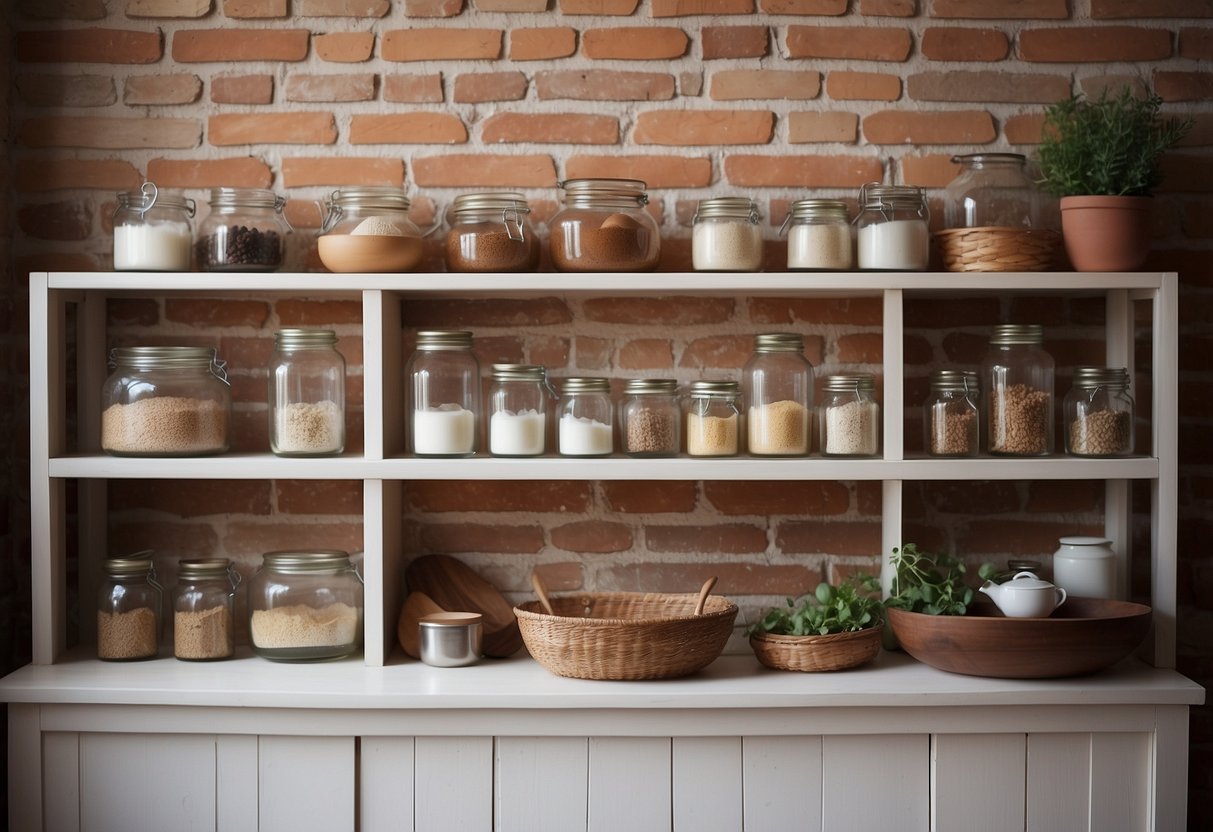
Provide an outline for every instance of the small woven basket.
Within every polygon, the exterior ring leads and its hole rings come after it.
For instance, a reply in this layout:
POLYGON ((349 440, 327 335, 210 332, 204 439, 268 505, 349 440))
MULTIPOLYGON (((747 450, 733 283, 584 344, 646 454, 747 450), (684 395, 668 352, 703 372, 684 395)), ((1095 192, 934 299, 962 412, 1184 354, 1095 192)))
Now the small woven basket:
POLYGON ((692 674, 718 658, 730 635, 739 608, 722 596, 708 596, 701 615, 694 615, 698 594, 618 593, 593 593, 551 599, 554 615, 546 614, 539 602, 526 602, 514 608, 524 642, 534 659, 555 675, 584 679, 607 680, 633 680, 671 678, 692 674))
POLYGON ((1062 247, 1062 238, 1059 232, 1047 229, 1029 229, 987 226, 983 227, 946 229, 934 233, 944 267, 951 272, 1024 272, 1047 271, 1056 267, 1062 247))
POLYGON ((850 669, 870 662, 880 650, 883 624, 861 630, 827 635, 810 635, 798 636, 761 633, 751 636, 750 643, 759 661, 764 665, 774 669, 807 672, 823 672, 850 669))

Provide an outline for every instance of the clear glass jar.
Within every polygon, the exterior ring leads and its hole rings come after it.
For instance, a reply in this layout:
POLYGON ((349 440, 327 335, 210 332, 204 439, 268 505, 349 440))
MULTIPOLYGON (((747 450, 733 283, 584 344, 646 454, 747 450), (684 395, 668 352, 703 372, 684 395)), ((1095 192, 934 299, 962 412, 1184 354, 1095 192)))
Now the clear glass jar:
POLYGON ((734 457, 740 452, 740 385, 734 381, 696 381, 691 383, 687 399, 686 430, 686 448, 688 456, 701 457, 734 457))
POLYGON ((624 272, 653 270, 659 262, 661 240, 656 221, 643 209, 648 200, 644 181, 627 179, 574 179, 562 182, 564 207, 550 220, 549 248, 554 267, 560 272, 624 272))
POLYGON ((283 213, 285 199, 266 189, 248 189, 214 188, 210 195, 210 212, 200 226, 195 250, 199 268, 206 271, 263 272, 274 271, 282 265, 286 243, 286 235, 292 230, 283 213))
POLYGON ((755 340, 755 352, 743 368, 742 385, 746 415, 748 448, 749 454, 763 456, 804 456, 811 450, 813 402, 813 367, 804 355, 803 336, 795 333, 759 334, 755 340))
POLYGON ((345 551, 316 549, 305 551, 278 551, 265 553, 261 564, 248 583, 249 634, 254 653, 268 659, 287 662, 335 659, 356 652, 362 645, 364 600, 362 579, 345 551))
POLYGON ((951 162, 961 165, 961 172, 946 186, 945 223, 947 228, 976 228, 980 227, 1045 228, 1046 197, 1034 184, 1026 169, 1027 161, 1025 155, 1013 153, 978 153, 951 157, 951 162))
POLYGON ((229 449, 229 427, 231 419, 231 396, 224 365, 211 348, 178 346, 136 347, 114 348, 110 355, 111 372, 101 391, 101 448, 114 456, 151 457, 199 456, 223 453, 229 449))
POLYGON ((971 371, 937 370, 930 374, 930 391, 924 405, 924 449, 928 455, 940 457, 972 457, 978 454, 980 446, 980 387, 978 373, 971 371))
POLYGON ((862 270, 919 271, 927 269, 929 262, 929 212, 924 189, 913 186, 883 185, 870 182, 861 188, 859 199, 859 213, 854 221, 857 231, 858 268, 862 270))
POLYGON ((360 186, 340 189, 331 193, 326 204, 326 214, 318 241, 318 255, 323 265, 331 272, 352 273, 404 272, 413 269, 421 261, 424 251, 423 234, 408 216, 410 201, 401 188, 382 186, 360 186))
POLYGON ((825 379, 822 401, 819 410, 820 447, 823 456, 850 457, 874 457, 880 453, 880 408, 875 398, 875 378, 869 374, 834 374, 825 379))
POLYGON ((1043 328, 1039 325, 1000 325, 995 327, 982 369, 982 380, 987 403, 985 418, 988 437, 988 449, 991 454, 1017 456, 1043 456, 1053 452, 1054 380, 1054 360, 1043 348, 1043 328))
POLYGON ((503 192, 466 194, 455 198, 450 214, 450 228, 445 239, 445 261, 449 271, 465 273, 501 272, 523 272, 537 269, 540 258, 539 240, 528 218, 531 209, 522 193, 503 192))
POLYGON ((162 586, 156 581, 154 565, 149 551, 129 556, 109 558, 102 563, 102 577, 97 598, 97 655, 99 659, 111 661, 128 661, 152 659, 158 655, 161 628, 162 586))
POLYGON ((113 258, 115 271, 186 271, 190 270, 193 240, 192 221, 195 211, 195 201, 177 195, 161 192, 152 182, 145 182, 139 191, 125 192, 116 194, 117 206, 113 218, 113 258))
POLYGON ((701 271, 753 272, 760 270, 763 258, 763 241, 756 204, 749 198, 719 197, 699 201, 693 221, 692 238, 692 260, 694 269, 701 271))
POLYGON ((429 457, 465 457, 475 453, 479 445, 479 420, 481 412, 481 383, 479 363, 472 350, 472 333, 468 331, 431 330, 417 332, 416 349, 406 365, 406 376, 409 380, 410 448, 415 455, 429 457))
POLYGON ((1056 585, 1065 589, 1069 595, 1076 597, 1115 599, 1119 597, 1117 582, 1117 558, 1109 539, 1089 536, 1067 536, 1059 539, 1059 547, 1053 555, 1053 580, 1056 585))
POLYGON ((1126 368, 1101 367, 1077 367, 1074 372, 1072 385, 1063 402, 1063 433, 1066 453, 1078 456, 1110 457, 1131 455, 1134 450, 1134 402, 1129 392, 1129 376, 1126 368))
POLYGON ((539 365, 511 364, 493 364, 489 397, 488 445, 490 453, 496 456, 525 457, 542 455, 546 449, 546 415, 549 396, 553 395, 545 368, 539 365))
POLYGON ((671 457, 679 454, 680 444, 681 410, 678 395, 678 382, 672 379, 633 379, 625 383, 621 408, 621 442, 624 453, 634 457, 671 457))
POLYGON ((848 270, 854 268, 854 242, 846 204, 836 200, 806 199, 793 202, 781 230, 787 232, 787 269, 792 270, 848 270))
POLYGON ((173 592, 173 608, 174 656, 180 660, 205 661, 225 659, 234 656, 234 625, 235 595, 241 579, 228 558, 185 559, 179 562, 177 582, 173 592))
POLYGON ((558 441, 559 453, 564 456, 596 457, 609 455, 613 449, 613 410, 608 379, 596 377, 574 377, 563 380, 558 405, 559 420, 558 427, 558 441))
POLYGON ((340 454, 345 446, 345 359, 336 348, 337 336, 333 330, 288 328, 277 332, 269 369, 269 439, 272 452, 280 456, 326 456, 340 454))

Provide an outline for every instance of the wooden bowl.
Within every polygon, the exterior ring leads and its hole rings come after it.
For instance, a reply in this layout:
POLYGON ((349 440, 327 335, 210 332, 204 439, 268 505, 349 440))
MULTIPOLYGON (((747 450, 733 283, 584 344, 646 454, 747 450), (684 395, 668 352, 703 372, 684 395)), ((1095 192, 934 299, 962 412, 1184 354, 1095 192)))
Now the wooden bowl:
POLYGON ((1138 647, 1150 629, 1152 609, 1133 602, 1071 597, 1047 619, 1006 618, 991 603, 976 603, 967 616, 936 616, 890 608, 887 619, 901 647, 914 658, 939 669, 965 675, 1001 678, 1055 678, 1093 673, 1120 661, 1138 647))
POLYGON ((423 254, 423 242, 419 237, 410 236, 329 234, 320 236, 317 242, 319 259, 329 271, 337 273, 386 273, 411 271, 420 261, 423 254))
POLYGON ((750 637, 750 644, 759 662, 771 669, 806 672, 830 672, 850 669, 864 665, 874 659, 881 647, 883 624, 857 631, 823 635, 807 635, 799 636, 765 633, 759 633, 750 637))

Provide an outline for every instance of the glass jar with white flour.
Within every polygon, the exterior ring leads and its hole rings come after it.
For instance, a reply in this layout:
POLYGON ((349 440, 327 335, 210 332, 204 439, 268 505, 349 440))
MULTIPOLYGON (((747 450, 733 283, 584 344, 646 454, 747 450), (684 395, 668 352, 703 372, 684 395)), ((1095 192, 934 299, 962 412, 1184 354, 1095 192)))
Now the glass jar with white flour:
POLYGON ((113 218, 113 249, 114 269, 118 271, 186 271, 190 269, 193 244, 192 218, 195 212, 195 203, 190 199, 160 191, 153 182, 145 182, 139 191, 117 193, 117 206, 113 218))
POLYGON ((929 266, 929 213, 924 190, 919 187, 868 183, 861 188, 859 199, 860 211, 854 222, 857 230, 858 268, 864 270, 921 271, 929 266))
POLYGON ((408 408, 411 417, 410 448, 415 455, 426 457, 463 457, 473 455, 478 448, 478 428, 481 409, 481 384, 479 363, 472 350, 472 332, 459 330, 418 331, 416 348, 406 367, 409 399, 408 408))

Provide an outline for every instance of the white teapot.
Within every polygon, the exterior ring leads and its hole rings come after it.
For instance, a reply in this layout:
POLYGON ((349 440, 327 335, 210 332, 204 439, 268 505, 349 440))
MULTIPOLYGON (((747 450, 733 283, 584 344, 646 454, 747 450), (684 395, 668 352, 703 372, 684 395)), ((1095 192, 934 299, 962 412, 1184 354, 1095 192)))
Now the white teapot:
POLYGON ((1042 618, 1047 617, 1066 600, 1067 594, 1065 589, 1040 579, 1033 572, 1023 571, 1015 574, 1012 579, 1002 584, 998 584, 988 581, 980 587, 979 591, 989 596, 1007 617, 1024 618, 1042 618))

